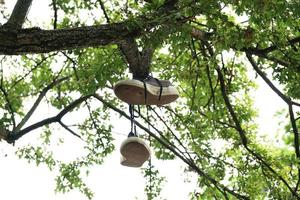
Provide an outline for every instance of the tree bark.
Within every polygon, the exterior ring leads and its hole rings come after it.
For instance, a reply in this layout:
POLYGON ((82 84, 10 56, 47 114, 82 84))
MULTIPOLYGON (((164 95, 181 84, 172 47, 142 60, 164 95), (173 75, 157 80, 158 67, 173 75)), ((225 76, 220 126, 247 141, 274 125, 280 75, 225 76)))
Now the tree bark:
POLYGON ((59 30, 44 30, 37 28, 24 29, 18 30, 13 30, 4 28, 0 29, 0 54, 11 55, 16 55, 34 53, 46 53, 54 51, 83 48, 86 47, 91 47, 102 46, 110 44, 117 44, 129 37, 136 37, 140 35, 143 27, 137 27, 129 28, 128 23, 124 22, 125 23, 117 23, 109 25, 89 26, 76 28, 72 28, 59 30))
POLYGON ((31 5, 32 1, 33 0, 18 0, 8 21, 4 26, 13 29, 21 29, 26 17, 31 5))

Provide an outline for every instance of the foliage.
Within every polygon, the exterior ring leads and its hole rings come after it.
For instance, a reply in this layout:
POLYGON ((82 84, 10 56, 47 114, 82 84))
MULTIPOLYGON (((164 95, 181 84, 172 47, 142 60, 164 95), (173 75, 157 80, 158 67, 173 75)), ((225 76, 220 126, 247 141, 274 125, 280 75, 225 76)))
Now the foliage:
MULTIPOLYGON (((48 20, 48 25, 61 30, 92 25, 99 26, 106 23, 114 27, 115 23, 122 23, 130 30, 139 30, 133 36, 140 52, 148 48, 155 50, 151 63, 151 72, 162 79, 170 79, 180 92, 180 100, 168 106, 148 108, 147 112, 142 108, 139 128, 145 128, 152 138, 153 155, 162 160, 180 159, 186 164, 185 170, 189 173, 198 175, 197 188, 191 188, 191 192, 197 190, 197 195, 191 195, 191 199, 300 199, 299 135, 300 115, 299 111, 300 103, 299 81, 300 63, 300 4, 295 0, 220 0, 201 1, 183 0, 178 1, 166 0, 90 1, 68 0, 53 0, 49 6, 57 16, 48 20), (286 109, 278 114, 285 126, 277 136, 271 132, 266 135, 259 133, 257 118, 259 111, 254 108, 253 92, 256 88, 255 82, 260 77, 286 104, 286 109), (264 140, 265 136, 271 140, 264 140)), ((121 50, 122 44, 112 42, 105 46, 69 49, 34 55, 10 56, 1 56, 0 105, 0 128, 8 130, 12 139, 5 139, 11 143, 38 128, 40 138, 37 145, 29 144, 16 151, 18 156, 38 165, 45 164, 49 169, 58 171, 56 191, 67 192, 76 188, 92 200, 93 194, 84 181, 84 174, 92 165, 100 165, 114 150, 112 127, 116 123, 110 119, 114 111, 126 118, 125 105, 113 95, 112 87, 118 80, 128 78, 130 63, 121 50), (51 149, 58 136, 57 132, 71 135, 82 140, 83 152, 70 161, 61 160, 51 149), (36 123, 29 120, 38 110, 37 106, 48 106, 54 117, 46 115, 36 123), (68 120, 73 115, 81 116, 79 120, 74 122, 68 120)), ((143 172, 148 185, 145 189, 148 199, 158 199, 164 178, 160 177, 157 170, 150 164, 143 172)), ((4 24, 9 13, 5 11, 0 18, 4 24)), ((63 139, 59 139, 58 145, 63 145, 63 139)), ((26 21, 27 25, 36 23, 33 21, 26 21)))

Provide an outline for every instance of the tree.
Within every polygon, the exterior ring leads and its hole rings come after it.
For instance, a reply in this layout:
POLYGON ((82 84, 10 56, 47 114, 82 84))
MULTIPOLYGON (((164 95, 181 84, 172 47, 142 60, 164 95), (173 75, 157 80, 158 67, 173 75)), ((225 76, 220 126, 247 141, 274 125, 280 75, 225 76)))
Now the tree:
MULTIPOLYGON (((137 126, 149 136, 158 159, 181 159, 186 165, 186 170, 198 175, 199 199, 300 199, 299 134, 298 128, 300 119, 299 107, 300 33, 300 6, 295 0, 226 1, 161 0, 115 1, 102 1, 52 0, 50 6, 53 11, 53 17, 47 30, 37 27, 25 18, 33 0, 18 0, 12 13, 2 12, 3 18, 8 20, 0 27, 0 54, 17 56, 3 56, 1 61, 0 104, 2 116, 0 123, 2 140, 13 144, 36 129, 40 130, 42 141, 40 146, 30 146, 18 151, 18 155, 48 165, 49 169, 58 168, 61 173, 57 179, 57 189, 64 192, 77 187, 91 199, 92 193, 80 178, 80 169, 95 164, 101 164, 104 157, 108 156, 114 149, 112 142, 114 136, 111 132, 112 124, 109 120, 111 112, 116 112, 122 117, 129 119, 125 105, 113 96, 112 87, 116 81, 128 77, 130 72, 136 75, 147 74, 150 70, 163 79, 169 79, 177 84, 181 97, 178 102, 169 106, 143 108, 137 126), (281 144, 263 141, 257 133, 257 123, 254 119, 256 115, 251 94, 255 87, 248 75, 253 72, 286 103, 286 109, 279 114, 286 117, 284 129, 278 135, 281 144), (68 163, 56 160, 48 147, 54 134, 51 130, 56 124, 86 142, 86 155, 68 163), (33 123, 28 122, 41 103, 47 103, 58 114, 33 123), (86 109, 88 113, 85 119, 71 127, 64 122, 70 113, 78 113, 86 109), (89 22, 82 21, 79 14, 84 10, 90 15, 89 22), (225 144, 217 151, 213 143, 218 140, 225 144), (30 109, 26 109, 25 105, 32 99, 36 99, 30 109), (10 74, 6 73, 9 66, 10 74)), ((150 186, 147 191, 149 200, 159 194, 152 191, 150 186)), ((276 133, 268 133, 274 137, 276 133)), ((192 199, 198 198, 195 194, 192 199)))

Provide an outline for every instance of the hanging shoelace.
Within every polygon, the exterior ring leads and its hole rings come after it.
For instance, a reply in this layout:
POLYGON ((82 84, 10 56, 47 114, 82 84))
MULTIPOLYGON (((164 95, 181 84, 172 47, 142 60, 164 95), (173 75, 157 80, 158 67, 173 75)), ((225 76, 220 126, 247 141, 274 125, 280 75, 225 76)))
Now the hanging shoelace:
POLYGON ((135 111, 134 106, 133 104, 129 104, 129 110, 131 125, 131 130, 129 134, 128 133, 128 137, 138 137, 136 129, 135 117, 136 118, 140 116, 140 108, 138 105, 138 115, 135 115, 135 111))
MULTIPOLYGON (((149 180, 149 184, 150 188, 149 189, 152 194, 152 163, 151 156, 150 156, 148 164, 149 170, 149 176, 150 174, 149 180)), ((152 108, 148 105, 147 104, 146 109, 147 114, 146 112, 148 125, 148 129, 150 132, 150 121, 149 112, 149 108, 152 108)), ((148 134, 149 146, 150 148, 151 146, 151 138, 150 134, 148 134)))
POLYGON ((146 86, 147 81, 152 80, 150 79, 154 79, 158 85, 159 85, 160 89, 158 100, 160 101, 161 99, 163 88, 161 81, 159 79, 155 78, 151 75, 148 75, 144 78, 134 77, 132 78, 140 81, 143 82, 144 87, 145 103, 147 106, 147 84, 146 86))

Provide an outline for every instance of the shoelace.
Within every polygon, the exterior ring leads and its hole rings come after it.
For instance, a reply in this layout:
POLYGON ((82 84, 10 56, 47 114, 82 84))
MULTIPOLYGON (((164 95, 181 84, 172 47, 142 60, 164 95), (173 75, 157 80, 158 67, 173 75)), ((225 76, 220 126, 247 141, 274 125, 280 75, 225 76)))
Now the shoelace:
POLYGON ((136 129, 135 119, 133 118, 136 118, 140 116, 140 108, 138 105, 138 115, 135 115, 134 105, 133 104, 129 104, 129 110, 131 125, 131 130, 129 134, 128 133, 128 137, 138 137, 136 129))
POLYGON ((151 79, 154 79, 156 81, 160 88, 160 91, 158 99, 160 101, 161 99, 163 88, 161 81, 159 79, 152 77, 154 76, 148 75, 144 78, 141 78, 133 77, 133 79, 140 80, 142 82, 143 82, 144 87, 145 103, 146 105, 147 103, 147 89, 146 82, 151 79))

